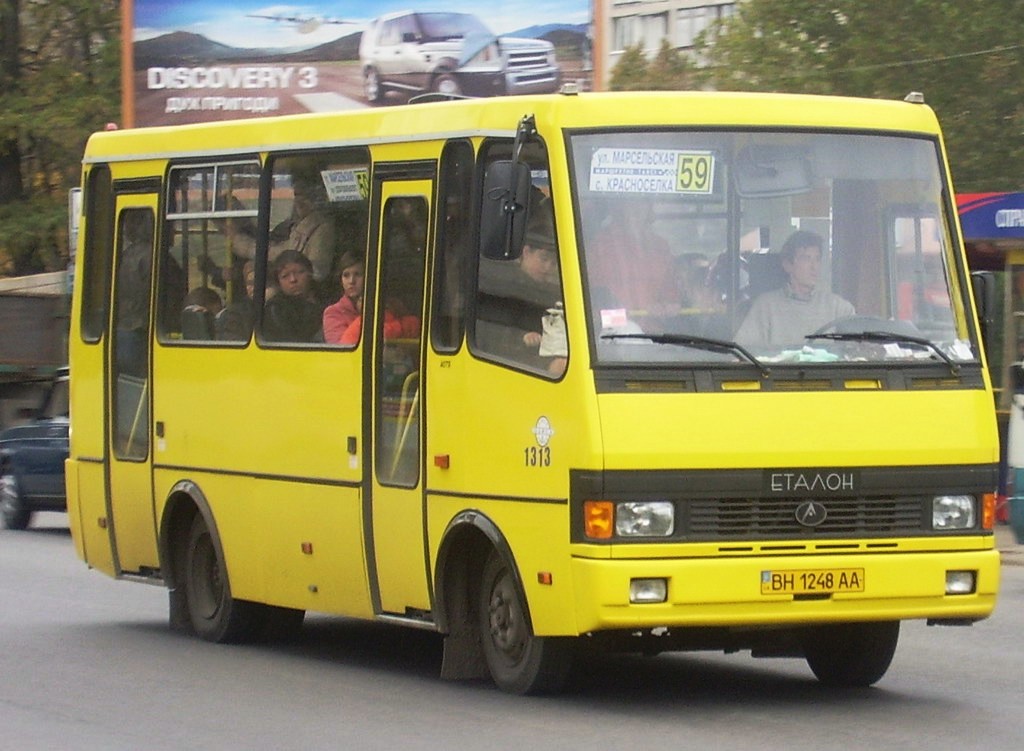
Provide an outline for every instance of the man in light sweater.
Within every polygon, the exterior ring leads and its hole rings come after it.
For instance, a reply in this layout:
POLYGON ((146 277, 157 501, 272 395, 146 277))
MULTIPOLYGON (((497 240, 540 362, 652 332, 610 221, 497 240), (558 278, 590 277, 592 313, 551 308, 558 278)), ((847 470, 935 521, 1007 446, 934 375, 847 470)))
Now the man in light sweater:
POLYGON ((812 333, 835 319, 855 315, 855 310, 851 303, 830 291, 819 288, 823 249, 823 239, 815 233, 807 231, 796 231, 786 242, 780 252, 782 266, 790 278, 782 288, 763 293, 754 300, 748 313, 736 334, 735 341, 744 346, 804 345, 804 335, 812 333))

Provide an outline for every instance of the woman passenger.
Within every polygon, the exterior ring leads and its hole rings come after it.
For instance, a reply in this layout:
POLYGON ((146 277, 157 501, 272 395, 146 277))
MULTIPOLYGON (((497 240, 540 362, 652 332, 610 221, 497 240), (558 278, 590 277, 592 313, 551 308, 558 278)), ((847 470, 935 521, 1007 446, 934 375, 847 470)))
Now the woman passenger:
POLYGON ((271 270, 271 280, 276 292, 267 301, 264 309, 263 336, 268 342, 313 342, 321 340, 322 306, 313 289, 313 267, 310 259, 298 251, 290 249, 284 251, 275 258, 271 270))
POLYGON ((350 325, 361 316, 365 283, 365 267, 362 255, 351 251, 344 254, 340 260, 342 296, 337 302, 324 308, 322 319, 324 338, 327 344, 341 344, 343 335, 350 325))

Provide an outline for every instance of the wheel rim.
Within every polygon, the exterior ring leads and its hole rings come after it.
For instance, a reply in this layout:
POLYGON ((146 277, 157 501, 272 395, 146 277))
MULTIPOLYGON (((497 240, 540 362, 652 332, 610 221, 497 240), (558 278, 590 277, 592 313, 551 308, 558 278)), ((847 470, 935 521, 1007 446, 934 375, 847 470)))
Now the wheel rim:
POLYGON ((446 95, 458 95, 461 93, 458 85, 454 79, 446 76, 438 80, 436 87, 436 92, 446 95))
POLYGON ((204 619, 211 620, 217 615, 222 603, 224 591, 223 580, 211 536, 206 532, 195 540, 192 552, 192 564, 190 571, 193 613, 204 619))
POLYGON ((501 573, 495 581, 490 595, 488 607, 488 618, 490 638, 497 652, 511 664, 517 664, 523 657, 529 634, 512 578, 506 570, 501 573))

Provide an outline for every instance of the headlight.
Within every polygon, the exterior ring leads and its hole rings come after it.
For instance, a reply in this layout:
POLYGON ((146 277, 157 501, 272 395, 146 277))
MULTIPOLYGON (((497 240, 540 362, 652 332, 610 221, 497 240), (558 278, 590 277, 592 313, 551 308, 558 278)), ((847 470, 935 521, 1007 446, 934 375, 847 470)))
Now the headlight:
POLYGON ((977 519, 976 499, 969 495, 945 495, 933 497, 932 506, 932 528, 936 530, 958 530, 975 528, 977 519))
POLYGON ((674 530, 674 507, 671 502, 663 501, 654 502, 621 502, 616 504, 615 513, 615 531, 618 536, 627 537, 663 537, 670 536, 674 530))

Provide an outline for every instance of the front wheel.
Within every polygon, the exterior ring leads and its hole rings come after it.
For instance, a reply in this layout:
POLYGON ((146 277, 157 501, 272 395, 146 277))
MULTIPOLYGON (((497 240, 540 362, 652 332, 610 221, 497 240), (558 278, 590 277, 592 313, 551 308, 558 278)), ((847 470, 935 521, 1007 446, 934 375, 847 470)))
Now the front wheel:
POLYGON ((191 624, 196 634, 205 640, 215 642, 238 642, 252 638, 263 624, 256 604, 232 598, 227 573, 222 556, 202 515, 197 514, 192 523, 188 537, 185 555, 184 586, 187 609, 191 624))
POLYGON ((26 506, 16 476, 12 474, 6 474, 0 477, 0 514, 5 528, 13 530, 23 530, 27 528, 31 520, 32 513, 26 506))
POLYGON ((456 77, 452 72, 444 71, 436 75, 433 82, 432 89, 436 93, 451 97, 460 97, 462 94, 462 89, 456 77))
POLYGON ((820 626, 809 629, 800 637, 808 665, 820 682, 828 686, 845 687, 867 687, 881 679, 891 663, 897 645, 900 625, 899 621, 870 623, 850 623, 820 626))
POLYGON ((573 640, 568 638, 534 636, 528 620, 526 608, 510 566, 497 553, 492 552, 484 568, 480 591, 479 620, 484 654, 489 670, 496 685, 507 692, 518 694, 537 694, 558 692, 563 688, 571 668, 573 640))

